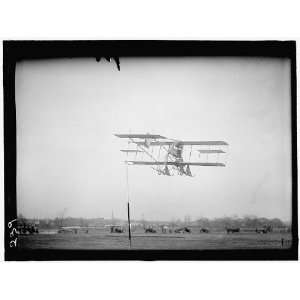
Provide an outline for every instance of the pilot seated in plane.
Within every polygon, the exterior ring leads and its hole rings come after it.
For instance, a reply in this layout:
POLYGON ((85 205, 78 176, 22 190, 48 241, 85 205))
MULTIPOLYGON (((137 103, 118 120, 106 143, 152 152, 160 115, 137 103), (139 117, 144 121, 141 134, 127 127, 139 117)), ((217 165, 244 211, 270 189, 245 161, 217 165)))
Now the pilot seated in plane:
POLYGON ((178 159, 182 160, 182 156, 183 146, 178 143, 180 142, 175 142, 172 146, 170 150, 170 153, 177 159, 178 159))

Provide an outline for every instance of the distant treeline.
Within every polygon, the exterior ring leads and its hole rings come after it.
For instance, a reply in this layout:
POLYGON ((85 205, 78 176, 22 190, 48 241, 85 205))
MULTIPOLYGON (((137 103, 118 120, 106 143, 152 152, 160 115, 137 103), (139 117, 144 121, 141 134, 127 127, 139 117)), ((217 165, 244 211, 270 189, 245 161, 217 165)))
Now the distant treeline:
POLYGON ((260 228, 266 226, 270 226, 274 228, 285 228, 290 226, 277 218, 267 219, 269 218, 248 217, 238 218, 224 217, 222 218, 211 219, 205 218, 201 218, 194 222, 193 223, 198 226, 200 227, 209 228, 235 228, 260 228))
MULTIPOLYGON (((240 218, 232 217, 224 217, 215 219, 201 218, 195 220, 180 220, 180 219, 169 221, 161 221, 139 220, 132 220, 132 224, 139 226, 158 225, 167 225, 172 227, 183 226, 187 226, 212 229, 237 228, 261 228, 265 226, 270 226, 273 228, 290 228, 290 224, 285 223, 278 218, 273 218, 245 217, 240 218)), ((90 226, 103 227, 104 225, 115 224, 127 225, 127 220, 115 219, 93 218, 88 219, 86 218, 75 218, 71 217, 48 219, 27 219, 20 215, 18 219, 31 223, 37 223, 39 228, 57 228, 65 226, 83 226, 85 227, 90 226)))
POLYGON ((18 217, 18 221, 22 223, 22 222, 31 223, 37 224, 39 228, 46 229, 51 229, 58 228, 66 226, 81 226, 85 227, 92 226, 98 226, 100 227, 104 225, 109 223, 109 221, 104 219, 105 218, 91 218, 93 219, 77 218, 72 217, 58 218, 58 217, 51 219, 38 219, 26 218, 21 215, 18 217))

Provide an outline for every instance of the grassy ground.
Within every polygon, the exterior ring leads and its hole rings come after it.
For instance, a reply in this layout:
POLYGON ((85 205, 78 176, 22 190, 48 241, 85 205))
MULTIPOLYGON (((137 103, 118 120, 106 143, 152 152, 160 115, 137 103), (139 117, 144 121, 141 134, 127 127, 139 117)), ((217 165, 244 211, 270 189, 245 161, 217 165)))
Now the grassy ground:
MULTIPOLYGON (((240 233, 228 234, 224 233, 194 234, 139 234, 135 233, 132 238, 132 248, 135 249, 268 249, 289 248, 291 244, 291 235, 288 233, 270 233, 266 234, 248 233, 240 233)), ((110 233, 80 233, 76 234, 72 233, 52 234, 42 234, 23 236, 18 237, 18 245, 20 248, 43 249, 129 249, 128 235, 126 233, 122 234, 111 234, 110 233)))

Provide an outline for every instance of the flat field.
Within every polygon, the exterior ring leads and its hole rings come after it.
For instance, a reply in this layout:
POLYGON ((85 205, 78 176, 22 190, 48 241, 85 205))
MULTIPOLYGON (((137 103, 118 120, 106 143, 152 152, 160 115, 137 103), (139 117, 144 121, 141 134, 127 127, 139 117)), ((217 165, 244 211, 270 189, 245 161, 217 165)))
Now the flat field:
MULTIPOLYGON (((132 249, 164 249, 168 250, 177 249, 196 249, 200 250, 205 249, 278 249, 291 247, 291 233, 276 233, 258 234, 254 232, 242 232, 233 234, 221 233, 185 234, 146 234, 137 233, 132 235, 132 249)), ((118 249, 129 249, 128 233, 114 234, 100 232, 102 233, 68 233, 40 234, 24 236, 19 236, 18 241, 18 247, 26 249, 118 249)))

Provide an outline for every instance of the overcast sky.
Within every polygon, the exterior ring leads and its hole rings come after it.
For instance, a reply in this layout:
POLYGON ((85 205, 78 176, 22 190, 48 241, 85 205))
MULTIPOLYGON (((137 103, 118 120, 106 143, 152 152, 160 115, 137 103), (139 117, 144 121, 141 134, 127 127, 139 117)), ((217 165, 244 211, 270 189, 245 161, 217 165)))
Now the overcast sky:
POLYGON ((113 210, 115 217, 126 219, 126 184, 124 156, 119 150, 126 147, 126 142, 115 137, 113 133, 152 133, 183 140, 223 140, 229 143, 226 167, 191 167, 195 177, 173 176, 158 176, 149 166, 129 166, 129 177, 132 219, 168 220, 188 215, 192 218, 254 215, 264 217, 277 217, 288 221, 291 216, 291 163, 290 108, 290 62, 286 59, 238 58, 143 58, 137 59, 121 57, 121 72, 117 71, 115 63, 103 60, 98 63, 93 59, 71 59, 30 61, 18 63, 16 74, 17 141, 17 196, 18 212, 28 217, 57 217, 66 208, 66 216, 110 218, 113 210))

